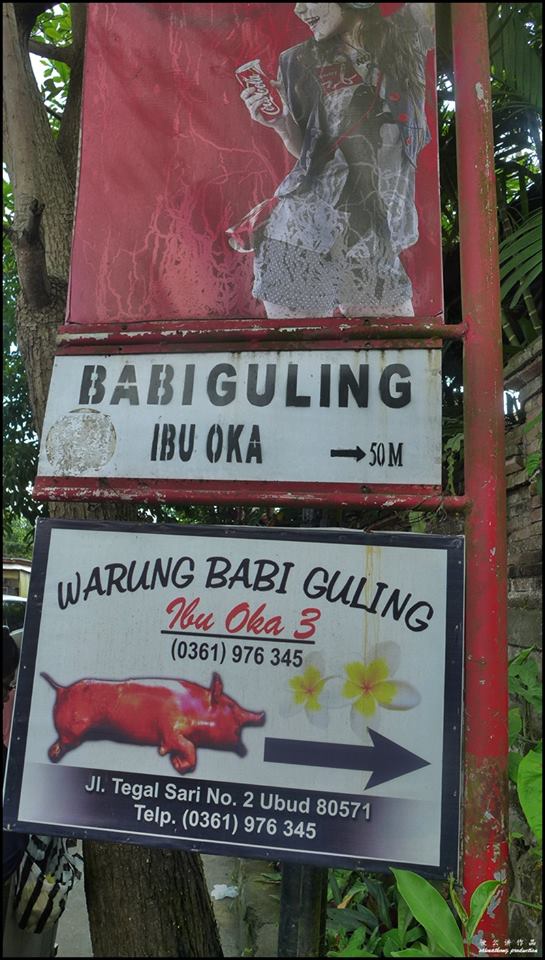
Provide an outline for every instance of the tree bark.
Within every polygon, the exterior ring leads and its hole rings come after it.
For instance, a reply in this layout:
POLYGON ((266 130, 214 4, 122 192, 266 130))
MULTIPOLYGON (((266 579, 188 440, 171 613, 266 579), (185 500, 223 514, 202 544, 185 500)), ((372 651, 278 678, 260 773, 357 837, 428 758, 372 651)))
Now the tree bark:
MULTIPOLYGON (((3 5, 4 61, 3 110, 6 163, 13 188, 15 209, 11 232, 22 289, 17 306, 17 340, 25 362, 36 432, 41 433, 55 351, 57 328, 64 322, 75 189, 86 4, 74 4, 71 86, 59 136, 55 142, 30 64, 27 45, 34 17, 51 5, 45 4, 7 4, 3 5)), ((95 957, 219 957, 223 954, 199 856, 176 850, 84 841, 85 883, 93 951, 95 957)), ((57 504, 48 504, 50 516, 72 519, 135 519, 137 508, 131 504, 57 504)))
POLYGON ((84 843, 85 884, 89 914, 109 918, 112 911, 111 892, 115 890, 115 922, 92 927, 91 936, 95 957, 222 957, 217 931, 209 919, 210 904, 200 857, 174 850, 153 848, 149 849, 118 844, 104 844, 94 841, 84 843))

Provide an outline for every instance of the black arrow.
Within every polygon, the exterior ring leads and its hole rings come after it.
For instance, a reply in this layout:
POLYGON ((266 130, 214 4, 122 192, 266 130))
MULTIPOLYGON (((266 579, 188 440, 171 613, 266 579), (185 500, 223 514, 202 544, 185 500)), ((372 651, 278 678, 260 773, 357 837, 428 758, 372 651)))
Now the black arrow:
POLYGON ((357 462, 364 458, 366 455, 359 445, 354 449, 346 449, 330 450, 330 457, 340 457, 355 458, 357 462))
POLYGON ((272 762, 358 770, 371 770, 372 774, 366 786, 367 789, 427 766, 429 763, 393 741, 368 728, 374 746, 357 746, 353 745, 272 738, 265 738, 264 757, 265 762, 272 762))

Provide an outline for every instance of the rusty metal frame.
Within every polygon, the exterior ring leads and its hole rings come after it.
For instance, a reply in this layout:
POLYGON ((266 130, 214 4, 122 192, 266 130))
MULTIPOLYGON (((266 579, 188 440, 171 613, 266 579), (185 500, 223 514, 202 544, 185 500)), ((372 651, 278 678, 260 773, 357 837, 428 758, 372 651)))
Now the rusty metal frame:
POLYGON ((404 348, 437 346, 437 341, 444 339, 462 339, 468 330, 465 323, 445 325, 441 318, 401 319, 397 318, 341 319, 261 320, 253 319, 219 320, 182 320, 174 322, 155 322, 153 326, 141 323, 103 324, 96 326, 70 324, 59 329, 57 355, 92 353, 99 351, 156 352, 174 352, 184 350, 191 343, 191 349, 209 352, 224 350, 228 346, 232 349, 276 349, 315 348, 342 349, 348 346, 358 349, 396 345, 401 338, 404 348))
MULTIPOLYGON (((221 491, 212 483, 164 485, 160 492, 155 481, 131 481, 132 491, 120 481, 102 481, 71 480, 63 493, 60 479, 40 478, 34 492, 39 499, 131 499, 151 502, 250 503, 444 510, 465 512, 467 545, 463 879, 464 899, 468 912, 471 895, 482 880, 506 879, 508 858, 508 796, 507 763, 508 745, 506 528, 502 340, 500 313, 496 202, 486 3, 453 3, 452 8, 455 85, 463 322, 446 326, 440 317, 412 319, 386 318, 283 321, 242 320, 169 322, 151 329, 143 324, 100 326, 100 330, 71 325, 60 329, 58 354, 70 354, 192 350, 253 349, 384 348, 391 345, 416 348, 435 348, 445 339, 464 340, 465 496, 448 497, 433 488, 363 488, 355 484, 341 492, 332 483, 310 493, 307 484, 223 484, 221 491)), ((480 924, 477 934, 500 940, 508 935, 507 889, 505 884, 480 924)))
MULTIPOLYGON (((416 322, 394 318, 349 319, 343 318, 287 320, 184 320, 168 323, 142 324, 70 325, 59 328, 56 356, 138 355, 148 353, 220 352, 228 349, 233 352, 295 350, 388 349, 438 349, 443 339, 462 339, 467 329, 465 323, 445 325, 441 317, 421 318, 416 322)), ((181 504, 257 504, 273 506, 341 507, 387 509, 392 508, 456 511, 468 509, 468 498, 444 494, 438 484, 376 484, 269 481, 165 480, 158 482, 156 478, 122 478, 62 477, 41 475, 36 478, 32 495, 39 500, 97 501, 102 500, 181 504)))
MULTIPOLYGON (((502 336, 500 308, 497 213, 486 3, 453 3, 452 9, 458 181, 463 319, 467 324, 464 357, 465 492, 473 505, 466 518, 467 563, 465 653, 465 716, 463 884, 466 907, 477 885, 486 880, 508 880, 508 710, 506 490, 504 436, 502 336)), ((497 940, 501 951, 508 934, 508 891, 505 883, 481 922, 477 934, 497 940)), ((475 942, 470 949, 480 952, 475 942)))

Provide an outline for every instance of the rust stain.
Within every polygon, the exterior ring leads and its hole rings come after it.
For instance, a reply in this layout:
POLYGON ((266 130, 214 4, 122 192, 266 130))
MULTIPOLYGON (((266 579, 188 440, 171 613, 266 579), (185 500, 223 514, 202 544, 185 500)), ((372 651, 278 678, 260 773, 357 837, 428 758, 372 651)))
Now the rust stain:
POLYGON ((503 758, 484 758, 473 755, 466 755, 464 846, 466 856, 470 853, 482 857, 486 849, 493 847, 495 863, 501 858, 502 844, 506 840, 508 783, 506 765, 503 758))

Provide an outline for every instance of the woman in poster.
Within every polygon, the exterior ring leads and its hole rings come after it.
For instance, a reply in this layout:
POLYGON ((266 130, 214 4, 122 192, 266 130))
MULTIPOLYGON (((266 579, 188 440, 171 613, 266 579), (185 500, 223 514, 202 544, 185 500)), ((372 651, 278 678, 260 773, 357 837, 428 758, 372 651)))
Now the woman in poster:
POLYGON ((293 11, 308 27, 313 37, 280 54, 277 87, 284 107, 273 120, 260 110, 269 96, 263 87, 247 85, 240 95, 253 121, 270 127, 297 161, 270 201, 261 204, 228 232, 234 249, 255 251, 253 297, 263 302, 268 318, 331 316, 340 313, 347 316, 413 316, 412 284, 398 255, 418 240, 418 220, 415 202, 415 171, 419 151, 431 140, 425 117, 425 58, 434 41, 427 13, 432 4, 407 3, 391 16, 382 16, 377 3, 297 3, 293 11), (252 231, 252 247, 244 247, 241 238, 252 231))

